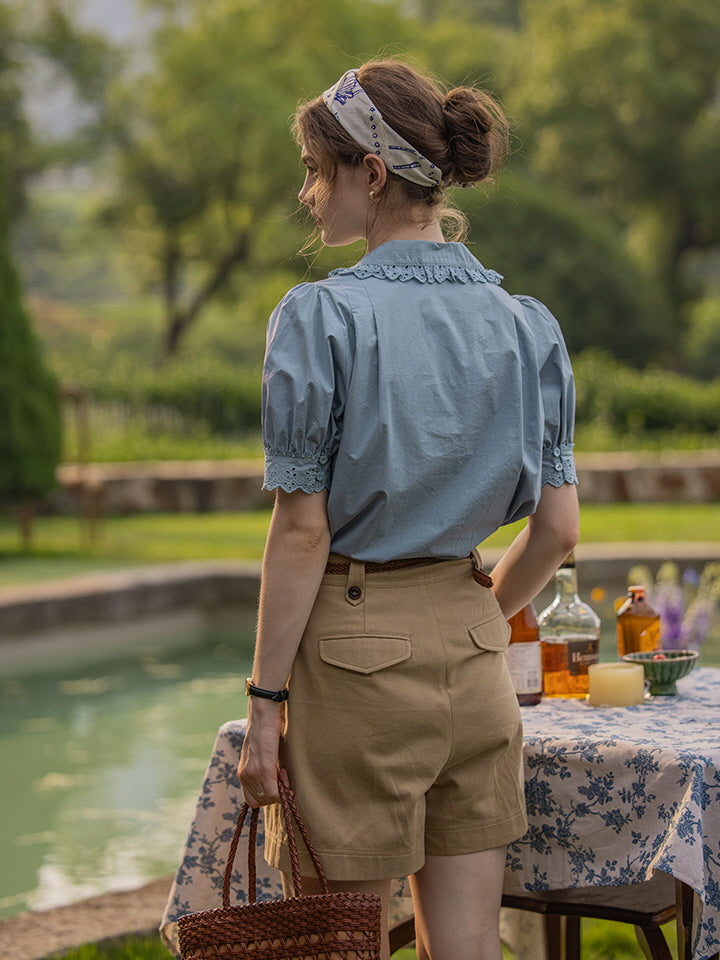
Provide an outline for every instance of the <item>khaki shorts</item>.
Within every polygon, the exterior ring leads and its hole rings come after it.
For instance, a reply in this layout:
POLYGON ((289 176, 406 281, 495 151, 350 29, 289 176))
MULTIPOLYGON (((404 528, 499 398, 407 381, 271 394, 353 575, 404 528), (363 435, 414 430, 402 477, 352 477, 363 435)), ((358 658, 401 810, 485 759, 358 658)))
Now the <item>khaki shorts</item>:
MULTIPOLYGON (((506 844, 524 834, 526 827, 522 774, 522 732, 519 708, 507 670, 505 653, 510 631, 491 590, 474 582, 470 558, 366 575, 363 563, 352 561, 349 574, 325 574, 293 667, 285 733, 281 746, 281 764, 287 768, 299 807, 329 880, 373 880, 414 874, 423 864, 426 854, 449 855, 470 853, 506 844)), ((266 858, 272 866, 290 872, 280 807, 266 807, 266 858)), ((311 863, 301 848, 301 873, 314 875, 311 863)))

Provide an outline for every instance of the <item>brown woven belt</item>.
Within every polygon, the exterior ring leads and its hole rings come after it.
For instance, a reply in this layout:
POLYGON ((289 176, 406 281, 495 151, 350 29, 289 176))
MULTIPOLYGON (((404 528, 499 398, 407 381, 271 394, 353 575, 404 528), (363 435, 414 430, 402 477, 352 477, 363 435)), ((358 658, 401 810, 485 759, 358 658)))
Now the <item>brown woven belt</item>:
MULTIPOLYGON (((365 573, 377 573, 418 566, 438 563, 443 562, 443 558, 429 558, 410 558, 398 559, 385 562, 364 562, 365 573)), ((350 561, 328 561, 325 572, 328 574, 345 574, 349 573, 350 567, 350 561)))
MULTIPOLYGON (((378 573, 412 567, 447 562, 442 558, 426 557, 424 558, 410 558, 398 559, 385 562, 364 562, 365 573, 378 573)), ((345 575, 349 573, 350 567, 350 561, 328 561, 325 571, 326 574, 336 574, 345 575)), ((476 582, 485 587, 489 588, 493 586, 492 578, 484 571, 474 565, 472 573, 476 582)))

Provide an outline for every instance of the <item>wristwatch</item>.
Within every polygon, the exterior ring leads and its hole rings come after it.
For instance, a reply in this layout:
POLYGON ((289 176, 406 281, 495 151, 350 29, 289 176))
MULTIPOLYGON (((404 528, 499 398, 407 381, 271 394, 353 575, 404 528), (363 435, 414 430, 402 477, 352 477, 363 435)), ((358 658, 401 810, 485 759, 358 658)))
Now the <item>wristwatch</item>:
POLYGON ((245 690, 246 695, 271 700, 280 703, 286 701, 289 695, 289 691, 287 687, 281 690, 273 691, 260 688, 254 685, 252 679, 248 678, 246 681, 245 690))

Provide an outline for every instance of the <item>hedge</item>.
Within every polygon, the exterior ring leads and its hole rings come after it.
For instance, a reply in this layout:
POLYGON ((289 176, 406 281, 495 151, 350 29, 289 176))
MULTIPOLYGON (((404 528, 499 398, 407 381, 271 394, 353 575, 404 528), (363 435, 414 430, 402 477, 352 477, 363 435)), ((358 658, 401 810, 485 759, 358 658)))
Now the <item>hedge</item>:
MULTIPOLYGON (((696 381, 665 370, 651 368, 641 371, 625 366, 603 351, 587 350, 574 359, 577 394, 577 420, 579 424, 599 422, 619 432, 643 430, 653 432, 680 430, 700 434, 716 434, 720 429, 720 378, 710 382, 696 381)), ((167 413, 179 416, 190 424, 202 422, 212 434, 228 436, 258 431, 260 423, 260 368, 237 369, 219 360, 206 360, 192 365, 182 364, 163 370, 134 372, 118 369, 103 378, 97 377, 90 390, 95 399, 121 403, 146 416, 149 425, 163 422, 167 413)))
POLYGON ((96 377, 87 384, 94 399, 125 403, 133 410, 145 412, 150 422, 157 411, 170 410, 191 422, 205 422, 211 432, 220 435, 235 435, 259 430, 260 424, 260 384, 261 374, 259 369, 237 369, 217 361, 206 360, 192 365, 178 364, 161 371, 142 370, 132 374, 121 369, 113 371, 104 378, 96 377))
POLYGON ((581 354, 574 362, 577 391, 577 419, 579 423, 601 422, 617 431, 657 431, 680 430, 697 433, 714 434, 720 432, 720 378, 707 382, 700 382, 664 369, 652 368, 640 371, 622 365, 607 353, 593 350, 581 354))

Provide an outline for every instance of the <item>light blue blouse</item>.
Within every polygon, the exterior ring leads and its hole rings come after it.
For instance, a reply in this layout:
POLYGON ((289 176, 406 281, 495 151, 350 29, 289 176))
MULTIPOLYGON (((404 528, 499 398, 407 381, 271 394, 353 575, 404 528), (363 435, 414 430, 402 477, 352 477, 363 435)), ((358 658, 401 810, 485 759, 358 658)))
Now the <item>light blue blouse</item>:
POLYGON ((277 307, 270 318, 263 381, 263 429, 265 449, 265 488, 315 492, 327 488, 332 552, 374 562, 414 556, 463 557, 500 526, 534 513, 543 484, 577 483, 573 458, 574 388, 571 367, 559 325, 543 304, 529 297, 508 295, 499 285, 500 275, 483 267, 462 244, 421 241, 389 241, 372 250, 353 267, 332 271, 326 280, 294 286, 277 307))

